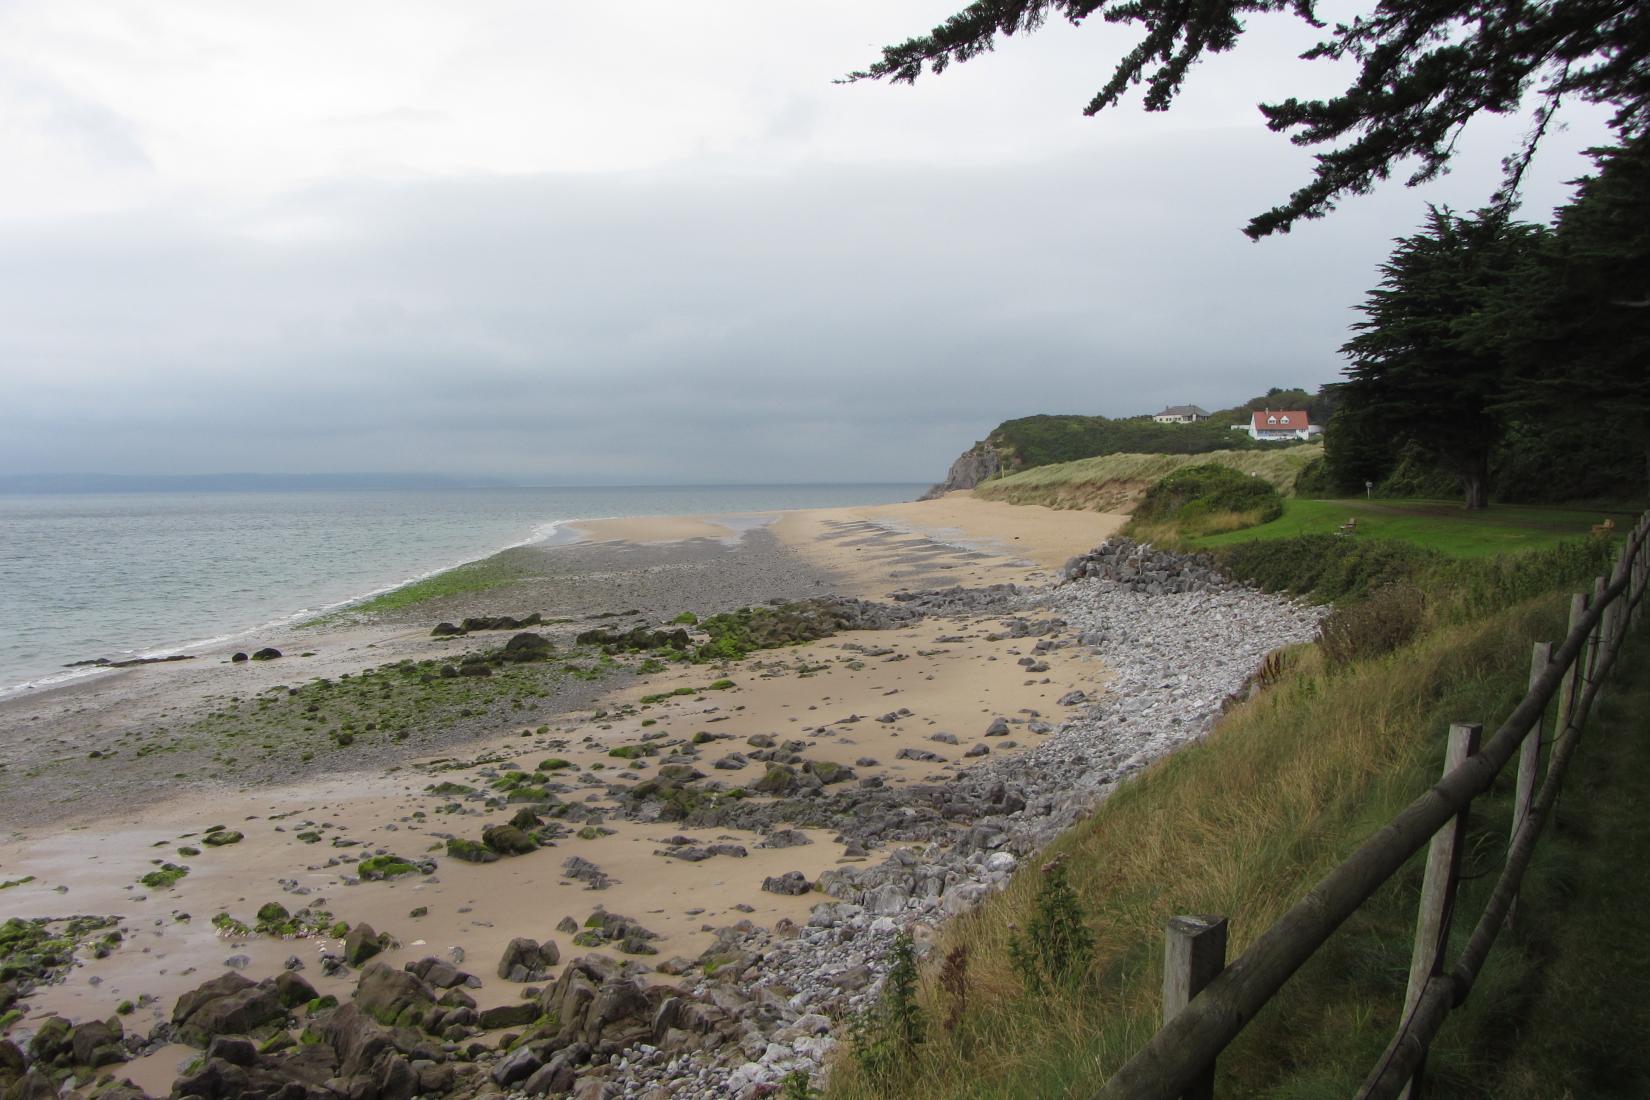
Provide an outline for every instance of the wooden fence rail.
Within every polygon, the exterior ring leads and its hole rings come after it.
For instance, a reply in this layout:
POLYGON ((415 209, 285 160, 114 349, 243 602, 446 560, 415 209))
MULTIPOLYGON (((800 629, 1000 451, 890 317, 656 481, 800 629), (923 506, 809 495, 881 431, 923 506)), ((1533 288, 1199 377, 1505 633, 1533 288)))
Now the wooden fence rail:
POLYGON ((1549 818, 1580 735, 1631 625, 1640 622, 1650 569, 1650 512, 1634 524, 1609 577, 1599 577, 1591 595, 1579 594, 1572 599, 1568 633, 1561 644, 1536 643, 1528 692, 1498 729, 1480 745, 1481 726, 1453 726, 1443 778, 1352 852, 1256 939, 1240 957, 1211 977, 1209 955, 1188 944, 1192 929, 1220 924, 1219 949, 1224 954, 1225 922, 1221 917, 1175 918, 1171 923, 1166 957, 1164 1025, 1100 1090, 1097 1100, 1164 1100, 1210 1096, 1216 1057, 1339 926, 1419 850, 1430 844, 1408 992, 1396 1035, 1358 1094, 1359 1098, 1417 1097, 1424 1086, 1425 1053, 1448 1013, 1466 998, 1498 934, 1513 920, 1518 890, 1544 823, 1549 818), (1488 790, 1516 752, 1518 760, 1513 829, 1504 866, 1484 911, 1453 966, 1444 963, 1460 866, 1460 837, 1473 799, 1488 790), (1537 790, 1543 716, 1557 698, 1551 760, 1537 790))

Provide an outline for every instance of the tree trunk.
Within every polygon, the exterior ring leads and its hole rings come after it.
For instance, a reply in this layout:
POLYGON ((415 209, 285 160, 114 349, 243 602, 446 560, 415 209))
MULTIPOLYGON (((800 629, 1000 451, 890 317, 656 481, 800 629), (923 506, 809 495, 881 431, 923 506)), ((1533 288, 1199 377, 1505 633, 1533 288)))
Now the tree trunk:
POLYGON ((1469 510, 1485 509, 1488 503, 1489 477, 1488 460, 1487 456, 1477 456, 1468 459, 1460 475, 1464 494, 1464 507, 1469 510))

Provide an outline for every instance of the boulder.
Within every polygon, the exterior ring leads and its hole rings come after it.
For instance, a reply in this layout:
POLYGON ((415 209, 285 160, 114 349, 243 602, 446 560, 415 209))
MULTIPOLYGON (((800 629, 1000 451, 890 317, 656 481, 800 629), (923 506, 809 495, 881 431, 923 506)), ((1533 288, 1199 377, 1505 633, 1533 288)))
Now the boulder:
POLYGON ((367 922, 360 922, 351 928, 344 942, 344 957, 350 965, 359 966, 381 952, 383 946, 377 932, 367 922))
POLYGON ((487 1030, 511 1027, 519 1027, 533 1022, 541 1014, 538 1005, 530 1001, 520 1001, 483 1009, 478 1014, 478 1025, 487 1030))
POLYGON ((359 1010, 382 1024, 409 1027, 419 1026, 434 1013, 436 999, 433 989, 414 974, 392 968, 380 961, 369 965, 362 974, 356 989, 354 1004, 359 1010))
POLYGON ((124 1034, 118 1018, 114 1018, 107 1022, 94 1020, 82 1023, 73 1030, 72 1048, 75 1065, 95 1068, 125 1061, 126 1055, 122 1045, 124 1034))
POLYGON ((805 875, 799 871, 792 871, 779 876, 771 876, 766 878, 761 886, 764 891, 781 895, 796 896, 808 892, 811 887, 805 875))
POLYGON ((489 826, 482 831, 483 842, 487 848, 499 853, 509 855, 530 853, 538 848, 537 842, 527 833, 512 825, 504 824, 489 826))
POLYGON ((285 1020, 286 1012, 272 980, 255 983, 232 971, 206 982, 180 997, 174 1008, 173 1021, 175 1032, 182 1041, 201 1046, 218 1034, 245 1035, 285 1020))
POLYGON ((552 643, 541 634, 529 632, 515 634, 504 646, 501 656, 507 661, 520 662, 528 662, 546 659, 554 649, 552 643))
POLYGON ((274 987, 282 1004, 288 1008, 307 1003, 317 997, 314 987, 294 971, 288 970, 280 973, 274 979, 274 987))
POLYGON ((262 661, 277 659, 281 658, 283 655, 279 649, 272 647, 265 647, 254 652, 251 656, 251 660, 262 661))
POLYGON ((516 937, 507 945, 498 965, 497 974, 502 979, 521 982, 544 980, 548 970, 559 962, 559 949, 553 941, 546 941, 542 945, 530 938, 516 937))

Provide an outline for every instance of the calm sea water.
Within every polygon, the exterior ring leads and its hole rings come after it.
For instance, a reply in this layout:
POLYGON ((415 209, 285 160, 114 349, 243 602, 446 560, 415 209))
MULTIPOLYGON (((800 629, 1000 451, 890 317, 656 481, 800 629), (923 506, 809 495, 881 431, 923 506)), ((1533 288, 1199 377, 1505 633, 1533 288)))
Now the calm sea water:
POLYGON ((623 516, 729 513, 913 500, 924 486, 881 484, 634 488, 440 490, 0 496, 0 694, 66 675, 63 665, 75 660, 158 655, 228 638, 277 623, 297 620, 513 545, 553 539, 564 521, 623 516))

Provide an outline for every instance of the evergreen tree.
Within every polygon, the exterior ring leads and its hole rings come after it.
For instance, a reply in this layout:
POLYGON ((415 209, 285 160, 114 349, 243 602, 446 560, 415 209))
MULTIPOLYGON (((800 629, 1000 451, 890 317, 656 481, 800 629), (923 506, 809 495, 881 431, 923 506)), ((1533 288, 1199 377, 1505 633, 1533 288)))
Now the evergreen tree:
POLYGON ((1434 456, 1440 465, 1459 477, 1468 509, 1488 505, 1490 453, 1502 433, 1502 407, 1509 389, 1509 371, 1504 348, 1479 339, 1485 313, 1504 300, 1507 287, 1543 236, 1539 227, 1514 222, 1496 211, 1465 217, 1432 207, 1424 230, 1400 241, 1382 269, 1383 279, 1360 308, 1367 319, 1352 326, 1357 334, 1341 349, 1350 359, 1343 414, 1358 425, 1359 434, 1384 433, 1395 443, 1413 443, 1434 456))
POLYGON ((1598 172, 1578 181, 1576 196, 1557 213, 1556 226, 1538 251, 1525 259, 1499 308, 1475 334, 1479 344, 1508 356, 1514 368, 1505 413, 1548 435, 1577 434, 1627 440, 1642 453, 1646 480, 1650 485, 1650 139, 1641 137, 1616 147, 1592 150, 1598 172))
MULTIPOLYGON (((1407 180, 1411 185, 1435 178, 1450 161, 1461 126, 1480 113, 1509 114, 1533 97, 1536 121, 1525 143, 1507 158, 1502 198, 1509 201, 1557 106, 1566 97, 1615 107, 1615 126, 1631 139, 1650 131, 1650 4, 1622 0, 1376 0, 1348 22, 1336 24, 1306 59, 1355 60, 1360 70, 1344 92, 1327 100, 1289 100, 1261 107, 1271 130, 1289 133, 1295 145, 1330 147, 1317 155, 1314 178, 1277 207, 1252 219, 1245 232, 1253 238, 1289 230, 1297 220, 1325 216, 1345 194, 1365 194, 1407 160, 1417 165, 1407 180)), ((976 0, 929 33, 884 49, 880 61, 848 78, 912 82, 927 69, 935 73, 994 49, 998 36, 1032 32, 1054 15, 1077 25, 1097 15, 1107 23, 1139 24, 1141 36, 1084 110, 1089 116, 1118 102, 1130 87, 1144 82, 1146 110, 1168 110, 1192 66, 1206 54, 1234 49, 1251 15, 1285 11, 1319 28, 1314 0, 1079 0, 976 0)))

